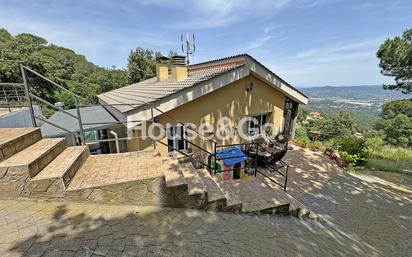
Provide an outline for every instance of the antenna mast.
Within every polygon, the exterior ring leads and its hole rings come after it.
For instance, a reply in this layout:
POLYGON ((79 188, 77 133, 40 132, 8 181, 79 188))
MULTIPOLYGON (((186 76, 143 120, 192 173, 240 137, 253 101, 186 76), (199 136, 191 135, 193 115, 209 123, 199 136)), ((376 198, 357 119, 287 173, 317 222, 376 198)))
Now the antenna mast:
POLYGON ((192 56, 194 54, 195 50, 195 37, 193 33, 191 37, 190 38, 189 33, 186 33, 186 37, 184 38, 183 34, 181 34, 181 43, 182 51, 186 56, 188 66, 190 63, 190 56, 192 56))

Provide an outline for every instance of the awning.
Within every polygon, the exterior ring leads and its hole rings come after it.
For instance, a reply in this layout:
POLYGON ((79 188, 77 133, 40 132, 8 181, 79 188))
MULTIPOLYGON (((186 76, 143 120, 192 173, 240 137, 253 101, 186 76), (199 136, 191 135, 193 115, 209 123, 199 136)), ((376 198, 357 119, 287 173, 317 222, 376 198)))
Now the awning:
POLYGON ((231 147, 233 148, 228 148, 217 152, 217 157, 224 161, 222 162, 227 166, 232 166, 238 163, 240 163, 248 159, 248 158, 242 151, 239 147, 231 147))

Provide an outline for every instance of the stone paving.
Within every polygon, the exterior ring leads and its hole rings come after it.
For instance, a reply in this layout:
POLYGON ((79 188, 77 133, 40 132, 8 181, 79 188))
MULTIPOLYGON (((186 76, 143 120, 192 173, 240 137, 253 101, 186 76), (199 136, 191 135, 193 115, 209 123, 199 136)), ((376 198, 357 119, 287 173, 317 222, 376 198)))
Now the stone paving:
POLYGON ((262 215, 256 216, 241 214, 206 212, 197 210, 142 207, 123 205, 64 203, 5 200, 0 201, 0 256, 229 256, 401 256, 412 256, 412 215, 411 206, 412 200, 410 191, 392 187, 381 183, 371 183, 335 168, 324 156, 298 148, 288 153, 287 160, 292 164, 291 173, 292 181, 289 185, 288 192, 321 215, 321 221, 301 220, 291 217, 262 215))
POLYGON ((275 187, 275 189, 270 188, 268 184, 264 183, 262 180, 263 176, 253 177, 246 179, 225 181, 227 183, 234 195, 242 204, 242 212, 253 212, 261 210, 269 209, 281 206, 286 206, 290 203, 289 199, 285 197, 283 190, 279 187, 275 187))
POLYGON ((6 142, 12 141, 14 139, 18 138, 23 135, 31 132, 37 129, 32 128, 11 128, 13 129, 7 128, 0 128, 0 146, 6 142))
POLYGON ((153 157, 154 151, 142 151, 140 152, 134 152, 118 154, 102 155, 93 155, 89 157, 75 175, 69 186, 69 190, 75 190, 83 188, 88 188, 130 181, 139 180, 163 176, 163 171, 160 166, 161 166, 160 156, 157 155, 153 157))

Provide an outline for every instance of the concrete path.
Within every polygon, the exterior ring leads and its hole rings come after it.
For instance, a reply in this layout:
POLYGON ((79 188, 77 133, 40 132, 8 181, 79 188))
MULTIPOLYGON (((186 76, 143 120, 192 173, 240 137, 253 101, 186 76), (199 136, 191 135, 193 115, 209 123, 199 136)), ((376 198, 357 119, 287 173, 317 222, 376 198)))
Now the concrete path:
POLYGON ((323 156, 302 149, 298 149, 288 153, 287 159, 293 164, 292 173, 293 178, 287 191, 307 206, 315 209, 323 217, 321 222, 278 216, 253 216, 182 209, 137 208, 129 205, 113 205, 39 202, 8 200, 0 200, 0 256, 190 256, 359 256, 412 256, 412 200, 409 192, 378 183, 373 183, 341 171, 328 162, 323 156))

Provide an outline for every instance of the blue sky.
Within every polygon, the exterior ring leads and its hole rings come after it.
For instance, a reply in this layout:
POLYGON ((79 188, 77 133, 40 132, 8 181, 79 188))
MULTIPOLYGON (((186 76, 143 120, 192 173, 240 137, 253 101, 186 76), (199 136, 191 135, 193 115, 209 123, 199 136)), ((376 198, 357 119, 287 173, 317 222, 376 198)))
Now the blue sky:
POLYGON ((118 67, 126 67, 129 51, 139 46, 161 51, 166 54, 171 50, 180 51, 180 33, 192 32, 196 35, 196 52, 194 58, 196 62, 247 52, 292 84, 299 87, 308 86, 380 84, 391 81, 379 73, 376 51, 382 41, 389 37, 399 35, 408 28, 412 27, 412 1, 408 0, 279 0, 183 0, 179 1, 165 0, 24 0, 0 0, 0 27, 4 27, 13 34, 28 32, 44 37, 51 43, 70 48, 83 55, 96 64, 107 67, 114 65, 118 67))

